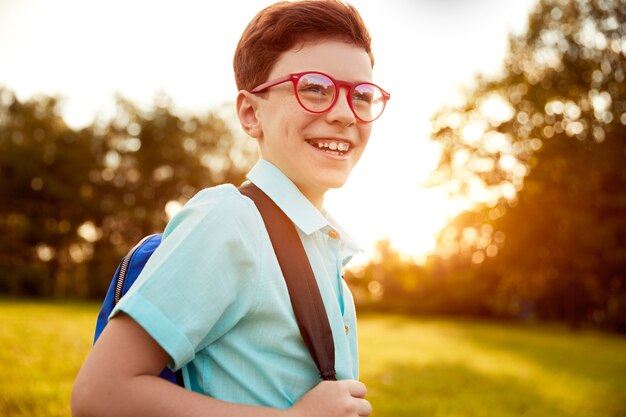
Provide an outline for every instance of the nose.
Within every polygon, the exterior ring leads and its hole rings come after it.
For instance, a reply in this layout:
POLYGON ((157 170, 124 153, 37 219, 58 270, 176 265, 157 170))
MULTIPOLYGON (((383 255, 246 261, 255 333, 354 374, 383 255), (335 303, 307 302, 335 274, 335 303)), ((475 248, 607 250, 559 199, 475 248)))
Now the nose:
POLYGON ((350 89, 343 86, 338 90, 338 96, 333 106, 326 114, 327 121, 332 124, 340 124, 343 126, 349 126, 356 123, 356 118, 351 108, 349 100, 350 100, 349 95, 350 89))

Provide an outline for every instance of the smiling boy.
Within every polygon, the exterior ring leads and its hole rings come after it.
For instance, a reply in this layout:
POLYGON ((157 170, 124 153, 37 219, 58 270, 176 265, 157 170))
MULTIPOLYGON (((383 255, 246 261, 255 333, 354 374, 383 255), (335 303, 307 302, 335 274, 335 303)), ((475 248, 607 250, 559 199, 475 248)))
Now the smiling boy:
POLYGON ((301 338, 285 284, 261 217, 253 202, 229 184, 201 191, 169 222, 160 245, 129 293, 121 300, 78 376, 71 401, 74 416, 242 416, 331 417, 368 416, 371 412, 364 385, 359 381, 355 310, 351 294, 341 277, 342 269, 359 248, 322 207, 326 190, 342 186, 365 149, 371 132, 371 122, 381 115, 389 95, 371 82, 373 62, 369 34, 355 8, 336 0, 308 0, 277 3, 261 11, 246 28, 235 52, 234 66, 238 90, 237 111, 243 130, 258 142, 260 159, 247 178, 269 196, 295 224, 317 281, 334 338, 337 380, 320 382, 318 372, 301 338), (182 368, 187 390, 160 379, 157 375, 163 367, 182 368))

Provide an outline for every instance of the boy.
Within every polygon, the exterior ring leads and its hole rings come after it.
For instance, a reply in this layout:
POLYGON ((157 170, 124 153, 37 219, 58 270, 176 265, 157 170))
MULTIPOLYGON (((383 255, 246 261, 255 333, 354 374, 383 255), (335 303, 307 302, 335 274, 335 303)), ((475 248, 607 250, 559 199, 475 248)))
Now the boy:
POLYGON ((234 67, 238 91, 237 112, 244 131, 257 140, 261 159, 247 177, 264 192, 293 220, 314 272, 333 333, 338 381, 319 382, 318 372, 300 336, 287 290, 261 217, 253 202, 228 184, 201 191, 168 223, 161 246, 152 256, 132 290, 118 304, 109 323, 79 373, 71 400, 74 416, 294 416, 369 416, 372 408, 365 398, 366 387, 359 382, 354 305, 350 292, 341 278, 342 269, 358 247, 322 208, 326 190, 342 186, 368 143, 372 121, 381 114, 389 95, 371 83, 373 60, 368 32, 355 8, 336 0, 309 0, 277 3, 261 11, 246 28, 235 52, 234 67), (156 377, 166 364, 175 369, 183 367, 186 390, 156 377))

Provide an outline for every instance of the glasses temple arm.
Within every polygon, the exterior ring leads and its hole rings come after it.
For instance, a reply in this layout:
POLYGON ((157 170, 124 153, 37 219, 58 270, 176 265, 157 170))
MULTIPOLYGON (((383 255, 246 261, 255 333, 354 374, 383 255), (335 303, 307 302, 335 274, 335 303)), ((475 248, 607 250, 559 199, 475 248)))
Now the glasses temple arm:
POLYGON ((292 79, 292 75, 289 75, 276 79, 268 81, 258 86, 249 92, 254 94, 258 93, 261 93, 270 88, 277 85, 291 80, 292 79))

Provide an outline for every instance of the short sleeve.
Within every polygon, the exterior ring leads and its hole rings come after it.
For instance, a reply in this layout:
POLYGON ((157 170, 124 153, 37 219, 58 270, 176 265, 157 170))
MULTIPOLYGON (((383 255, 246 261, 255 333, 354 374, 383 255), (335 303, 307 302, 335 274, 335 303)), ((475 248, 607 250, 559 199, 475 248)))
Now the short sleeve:
POLYGON ((172 358, 171 368, 177 369, 194 358, 195 353, 207 346, 237 324, 253 306, 259 285, 261 268, 258 248, 261 242, 262 220, 253 202, 242 196, 234 186, 226 185, 204 190, 196 195, 169 223, 164 233, 163 241, 149 260, 136 282, 114 310, 112 316, 122 311, 129 315, 151 335, 172 358))

